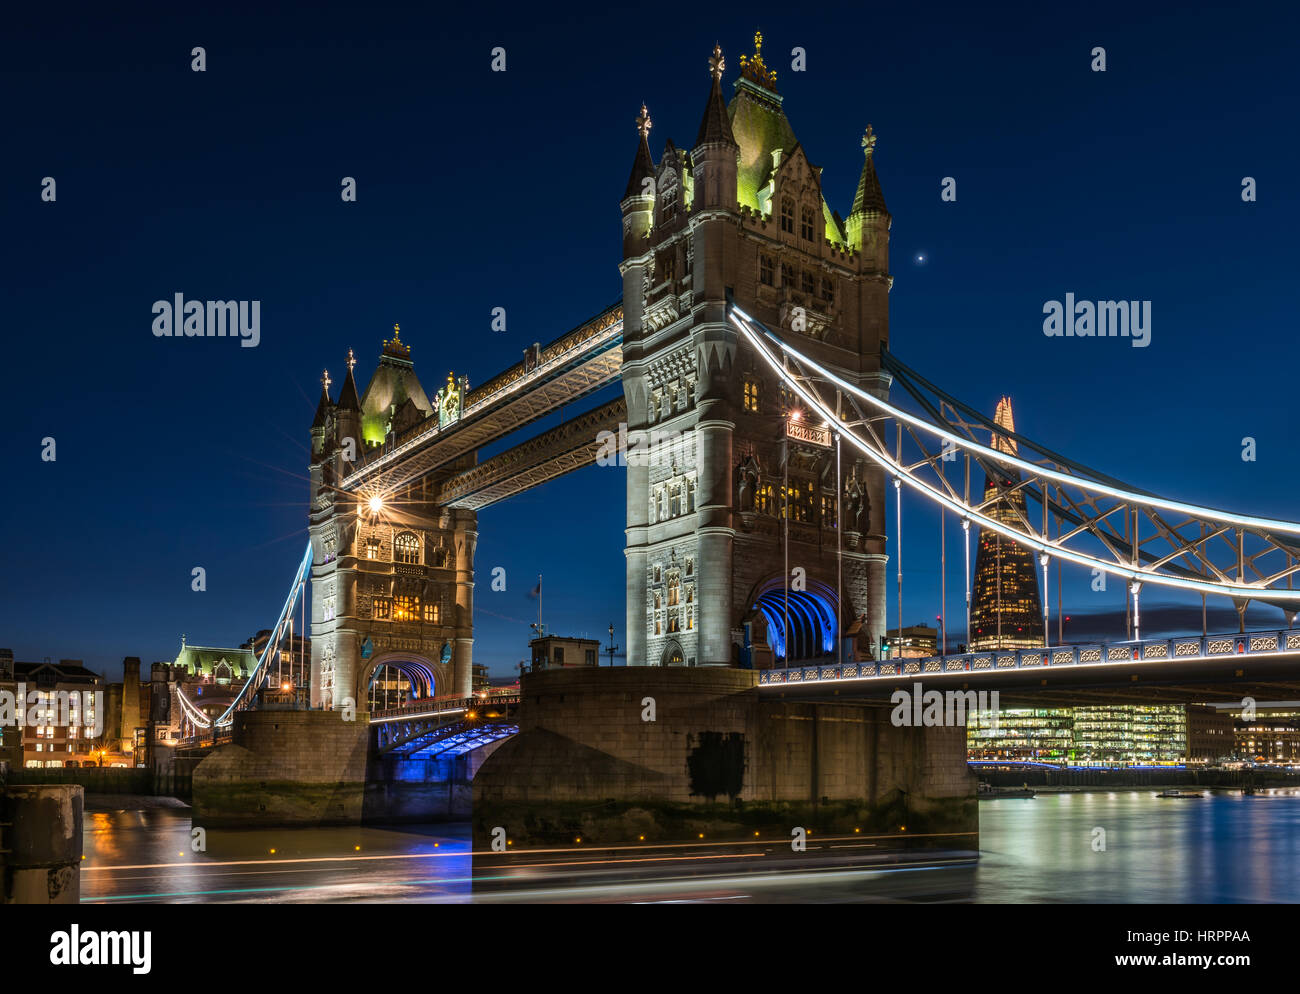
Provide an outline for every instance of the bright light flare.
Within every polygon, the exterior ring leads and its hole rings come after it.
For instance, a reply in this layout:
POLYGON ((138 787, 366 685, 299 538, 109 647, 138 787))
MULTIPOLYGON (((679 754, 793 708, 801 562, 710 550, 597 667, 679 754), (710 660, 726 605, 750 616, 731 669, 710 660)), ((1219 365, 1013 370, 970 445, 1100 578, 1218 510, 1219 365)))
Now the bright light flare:
POLYGON ((376 515, 380 513, 383 508, 384 504, 383 498, 377 495, 369 498, 367 507, 372 515, 376 515))

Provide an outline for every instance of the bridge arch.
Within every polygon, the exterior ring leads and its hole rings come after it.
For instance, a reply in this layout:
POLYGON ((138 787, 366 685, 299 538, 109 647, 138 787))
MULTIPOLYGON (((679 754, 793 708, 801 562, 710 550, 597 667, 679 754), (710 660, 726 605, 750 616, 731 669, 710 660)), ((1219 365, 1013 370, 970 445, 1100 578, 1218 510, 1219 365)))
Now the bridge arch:
MULTIPOLYGON (((836 607, 839 598, 833 585, 812 577, 807 578, 803 590, 789 590, 789 646, 786 645, 786 593, 783 576, 777 575, 768 578, 755 586, 749 601, 751 609, 748 615, 761 614, 766 624, 767 642, 778 665, 788 665, 796 661, 816 659, 834 654, 837 622, 836 607)), ((846 605, 841 617, 848 619, 852 614, 846 605)))
POLYGON ((432 660, 417 654, 397 650, 382 653, 364 661, 359 674, 357 688, 359 705, 364 706, 369 702, 371 685, 377 673, 386 667, 396 671, 409 682, 412 697, 416 699, 443 696, 454 692, 451 668, 447 663, 432 660))

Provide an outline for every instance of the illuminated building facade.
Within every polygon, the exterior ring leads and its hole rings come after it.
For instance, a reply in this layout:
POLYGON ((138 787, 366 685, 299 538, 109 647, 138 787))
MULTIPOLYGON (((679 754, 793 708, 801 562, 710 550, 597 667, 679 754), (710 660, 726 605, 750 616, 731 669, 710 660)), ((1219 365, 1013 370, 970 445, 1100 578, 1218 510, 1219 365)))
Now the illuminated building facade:
POLYGON ((362 395, 354 377, 355 360, 349 350, 346 376, 337 400, 331 399, 328 371, 311 430, 311 504, 309 529, 313 552, 310 617, 311 706, 337 710, 352 700, 363 708, 401 699, 470 694, 473 684, 472 657, 473 562, 477 539, 477 514, 472 510, 440 507, 439 494, 446 477, 475 464, 474 452, 453 460, 392 492, 343 491, 337 485, 362 463, 362 455, 393 449, 433 425, 444 428, 460 420, 469 383, 451 374, 431 402, 415 373, 410 346, 401 340, 399 325, 383 344, 379 363, 362 395))
MULTIPOLYGON (((1044 624, 1037 571, 1031 551, 997 533, 979 529, 971 594, 969 646, 972 651, 1033 648, 1044 646, 1044 624)), ((986 480, 984 495, 988 517, 1015 528, 1027 514, 1024 494, 1016 488, 1020 482, 1017 474, 986 480)), ((1010 433, 1016 431, 1009 397, 1003 397, 997 405, 994 421, 997 426, 1010 433)), ((991 447, 1011 455, 1017 454, 1015 439, 994 431, 991 438, 991 447)))
POLYGON ((890 658, 919 658, 933 656, 938 652, 938 629, 925 625, 915 625, 897 629, 890 629, 886 637, 889 648, 890 658))
POLYGON ((849 651, 873 659, 885 626, 884 474, 845 446, 838 503, 832 434, 825 425, 804 423, 773 372, 727 319, 728 298, 863 389, 885 397, 889 382, 879 369, 880 348, 888 341, 888 246, 891 221, 874 165, 875 134, 867 128, 862 168, 847 219, 832 211, 824 195, 822 171, 796 137, 756 35, 754 54, 742 58, 731 101, 724 100, 722 79, 729 63, 716 46, 708 65, 712 81, 694 143, 683 149, 668 141, 657 164, 650 153, 650 113, 642 108, 636 153, 622 202, 624 339, 622 372, 630 446, 646 452, 655 434, 676 439, 669 453, 627 465, 626 549, 628 665, 739 665, 760 667, 830 657, 836 653, 836 615, 842 611, 845 630, 855 632, 849 651), (786 595, 785 526, 789 525, 789 565, 803 571, 801 586, 786 595), (843 529, 843 590, 837 578, 837 531, 843 529))

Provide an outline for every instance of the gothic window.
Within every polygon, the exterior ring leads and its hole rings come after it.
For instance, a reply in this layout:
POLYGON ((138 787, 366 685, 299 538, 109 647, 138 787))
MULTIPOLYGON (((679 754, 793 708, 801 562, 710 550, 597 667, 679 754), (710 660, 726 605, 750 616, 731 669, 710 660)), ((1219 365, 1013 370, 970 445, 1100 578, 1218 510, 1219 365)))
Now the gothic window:
POLYGON ((682 513, 682 488, 680 484, 676 484, 671 486, 670 490, 671 494, 669 508, 670 517, 675 517, 682 513))
POLYGON ((667 606, 671 608, 677 606, 679 602, 681 585, 680 580, 680 576, 675 572, 669 573, 667 584, 667 606))
POLYGON ((795 276, 793 267, 785 263, 781 263, 781 279, 782 287, 787 288, 793 288, 795 283, 795 276))
POLYGON ((833 304, 835 296, 835 284, 833 280, 829 278, 823 278, 822 283, 822 298, 828 304, 833 304))
POLYGON ((775 490, 773 484, 766 484, 759 487, 756 492, 755 503, 755 508, 758 513, 769 515, 773 515, 777 513, 775 490))
POLYGON ((692 513, 695 511, 696 485, 694 479, 688 479, 685 484, 686 494, 686 513, 692 513))
POLYGON ((659 591, 655 591, 653 595, 653 607, 657 612, 661 607, 661 594, 659 591))
POLYGON ((656 513, 657 509, 657 497, 653 492, 649 499, 649 523, 652 524, 656 523, 657 517, 656 513))
POLYGON ((436 566, 444 568, 448 566, 449 558, 449 553, 446 547, 440 546, 434 551, 434 562, 436 566))
POLYGON ((662 634, 662 613, 657 610, 654 614, 654 633, 657 637, 662 634))
POLYGON ((784 198, 781 203, 780 218, 781 232, 794 233, 794 202, 788 198, 784 198))
POLYGON ((395 539, 394 546, 395 562, 409 564, 419 564, 419 540, 413 533, 409 532, 398 533, 395 539))
POLYGON ((653 569, 653 582, 657 584, 663 581, 661 579, 662 574, 660 566, 656 565, 653 569))
POLYGON ((805 270, 801 274, 801 289, 803 293, 811 294, 815 292, 816 284, 815 278, 813 274, 805 270))
POLYGON ((326 621, 334 620, 336 608, 335 597, 331 595, 324 599, 323 608, 323 620, 326 621))
POLYGON ((755 413, 759 413, 759 385, 756 379, 747 376, 743 385, 743 400, 744 410, 748 412, 755 413))
POLYGON ((821 500, 821 516, 823 527, 833 529, 837 527, 836 510, 836 497, 832 494, 823 494, 821 500))
POLYGON ((805 240, 811 241, 814 240, 815 234, 814 213, 810 207, 804 206, 801 210, 801 237, 805 240))
POLYGON ((371 537, 366 540, 366 558, 372 560, 378 559, 380 551, 380 539, 376 537, 371 537))
POLYGON ((668 633, 675 633, 680 630, 678 612, 670 612, 668 619, 668 633))
POLYGON ((762 285, 770 286, 774 285, 775 277, 775 264, 773 258, 765 254, 760 254, 759 267, 759 280, 762 285))
POLYGON ((689 577, 689 576, 693 576, 693 559, 689 558, 686 560, 685 571, 685 575, 689 577))
POLYGON ((429 623, 436 624, 440 622, 440 605, 435 602, 426 602, 424 606, 424 622, 429 623))
POLYGON ((386 597, 374 597, 374 617, 379 620, 387 620, 390 618, 391 604, 391 599, 386 597))
POLYGON ((661 221, 665 221, 676 216, 678 203, 678 190, 675 182, 669 182, 666 177, 664 187, 660 189, 661 212, 661 221))
POLYGON ((688 607, 686 611, 686 629, 689 631, 694 629, 694 613, 692 607, 688 607))
POLYGON ((672 281, 676 279, 676 251, 671 249, 659 256, 660 282, 672 281))

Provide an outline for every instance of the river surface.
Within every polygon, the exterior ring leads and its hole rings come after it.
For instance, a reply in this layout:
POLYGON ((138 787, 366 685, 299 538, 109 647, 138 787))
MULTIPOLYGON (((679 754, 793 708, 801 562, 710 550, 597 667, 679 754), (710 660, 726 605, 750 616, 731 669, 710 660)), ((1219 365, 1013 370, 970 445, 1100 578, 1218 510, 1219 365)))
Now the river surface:
POLYGON ((867 837, 811 840, 806 854, 793 859, 786 844, 743 855, 725 846, 695 848, 689 853, 567 852, 560 861, 491 876, 492 891, 473 890, 468 825, 447 825, 207 832, 196 852, 188 809, 87 811, 81 883, 82 902, 297 902, 638 901, 839 902, 904 901, 1187 903, 1300 902, 1300 792, 1278 791, 1247 797, 1224 791, 1184 800, 1158 798, 1155 791, 1088 791, 980 801, 980 855, 918 851, 899 856, 877 848, 867 837))

